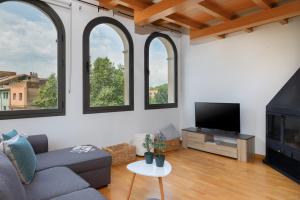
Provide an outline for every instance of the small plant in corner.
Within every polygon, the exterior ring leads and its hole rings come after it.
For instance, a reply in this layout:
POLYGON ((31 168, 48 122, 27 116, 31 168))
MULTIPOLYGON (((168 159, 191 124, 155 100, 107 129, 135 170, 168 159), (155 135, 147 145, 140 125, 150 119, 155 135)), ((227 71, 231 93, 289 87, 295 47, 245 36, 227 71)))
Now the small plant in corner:
POLYGON ((155 160, 156 162, 156 166, 159 167, 163 167, 164 165, 165 157, 166 143, 165 139, 166 140, 162 134, 158 134, 158 135, 155 140, 154 145, 155 150, 156 154, 155 160))
POLYGON ((146 163, 148 164, 152 164, 153 163, 153 159, 154 155, 151 151, 153 148, 154 144, 153 139, 152 139, 150 134, 147 134, 144 141, 143 146, 143 147, 148 151, 144 153, 146 163))

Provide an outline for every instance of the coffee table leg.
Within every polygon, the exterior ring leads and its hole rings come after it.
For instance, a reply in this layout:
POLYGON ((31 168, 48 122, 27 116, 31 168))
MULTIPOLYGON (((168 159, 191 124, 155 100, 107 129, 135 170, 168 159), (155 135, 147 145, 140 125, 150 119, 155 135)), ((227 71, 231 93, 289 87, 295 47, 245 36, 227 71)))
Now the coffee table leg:
POLYGON ((134 182, 136 174, 134 173, 132 178, 131 183, 130 189, 127 199, 128 200, 130 199, 131 194, 134 182))
POLYGON ((158 177, 160 189, 161 196, 161 200, 164 200, 164 195, 163 186, 162 177, 158 177))

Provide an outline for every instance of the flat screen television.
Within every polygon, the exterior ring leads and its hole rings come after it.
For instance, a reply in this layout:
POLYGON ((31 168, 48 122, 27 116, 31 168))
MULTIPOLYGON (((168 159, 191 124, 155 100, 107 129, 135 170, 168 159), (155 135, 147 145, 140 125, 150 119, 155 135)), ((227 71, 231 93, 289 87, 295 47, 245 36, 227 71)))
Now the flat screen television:
POLYGON ((195 105, 195 115, 196 127, 201 129, 211 129, 215 130, 215 129, 229 132, 240 133, 240 104, 236 103, 214 103, 200 102, 196 102, 195 105))

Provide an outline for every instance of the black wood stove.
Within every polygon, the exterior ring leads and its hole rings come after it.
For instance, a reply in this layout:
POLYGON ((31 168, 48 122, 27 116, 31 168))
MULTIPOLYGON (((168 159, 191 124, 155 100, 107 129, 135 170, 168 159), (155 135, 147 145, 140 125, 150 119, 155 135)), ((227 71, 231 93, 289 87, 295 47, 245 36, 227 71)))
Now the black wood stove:
POLYGON ((266 157, 264 162, 272 167, 295 181, 300 184, 300 67, 295 74, 291 78, 271 101, 267 106, 266 111, 267 116, 266 151, 266 157))

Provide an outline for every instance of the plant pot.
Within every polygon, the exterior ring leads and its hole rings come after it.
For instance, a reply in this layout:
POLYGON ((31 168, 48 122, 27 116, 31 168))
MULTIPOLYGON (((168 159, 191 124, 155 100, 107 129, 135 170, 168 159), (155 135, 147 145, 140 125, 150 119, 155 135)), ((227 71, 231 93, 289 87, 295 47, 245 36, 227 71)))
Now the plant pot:
POLYGON ((154 156, 152 152, 148 152, 144 153, 146 164, 152 164, 153 162, 154 157, 153 159, 154 156))
POLYGON ((164 166, 165 156, 166 155, 157 155, 155 158, 157 168, 158 167, 163 167, 164 166))

